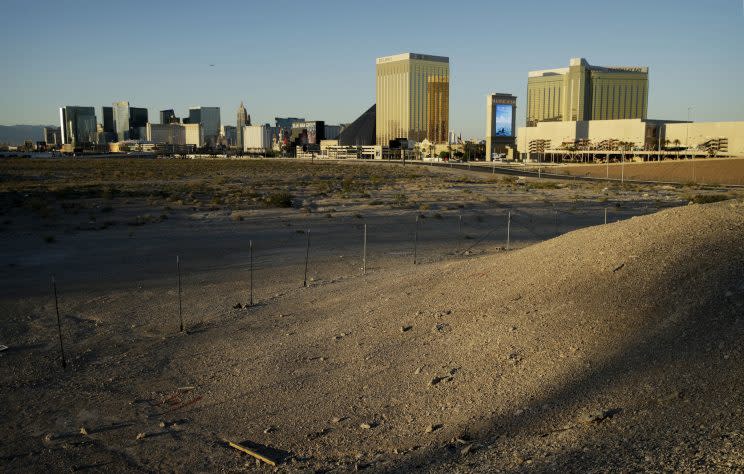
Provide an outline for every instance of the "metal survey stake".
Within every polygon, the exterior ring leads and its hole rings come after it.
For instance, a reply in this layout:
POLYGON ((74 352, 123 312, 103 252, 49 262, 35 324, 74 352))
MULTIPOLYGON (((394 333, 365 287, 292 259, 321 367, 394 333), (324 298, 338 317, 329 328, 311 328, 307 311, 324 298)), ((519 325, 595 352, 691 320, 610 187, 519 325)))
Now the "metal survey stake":
POLYGON ((559 233, 558 224, 558 212, 556 209, 554 212, 554 230, 556 237, 559 233))
POLYGON ((414 261, 413 259, 414 266, 417 262, 417 248, 418 234, 419 220, 419 216, 417 213, 416 218, 415 225, 414 246, 414 261))
POLYGON ((305 267, 304 274, 303 287, 307 287, 307 280, 308 262, 309 258, 310 240, 310 231, 308 228, 306 232, 307 236, 306 250, 305 267))
POLYGON ((250 272, 250 287, 249 306, 253 306, 253 247, 252 240, 249 240, 249 250, 250 272))
POLYGON ((363 246, 363 274, 366 274, 367 252, 367 224, 364 224, 363 246))
POLYGON ((181 281, 180 260, 180 256, 177 256, 177 269, 178 291, 178 309, 180 325, 180 332, 184 332, 184 326, 182 312, 181 289, 181 281))
POLYGON ((508 251, 510 248, 510 235, 511 217, 511 213, 509 210, 508 214, 507 231, 507 237, 506 250, 508 251))
POLYGON ((607 224, 607 207, 605 207, 604 210, 604 224, 607 224))
POLYGON ((67 367, 66 359, 63 344, 62 332, 61 327, 61 320, 59 311, 58 306, 58 302, 56 285, 55 276, 51 276, 54 299, 57 321, 58 331, 60 346, 61 358, 61 362, 63 369, 67 367))

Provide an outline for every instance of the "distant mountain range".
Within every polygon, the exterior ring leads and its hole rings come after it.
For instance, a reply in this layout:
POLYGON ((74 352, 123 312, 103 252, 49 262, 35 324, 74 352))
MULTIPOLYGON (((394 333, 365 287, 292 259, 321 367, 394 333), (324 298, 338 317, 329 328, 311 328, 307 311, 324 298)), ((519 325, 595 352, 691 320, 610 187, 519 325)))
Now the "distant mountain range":
POLYGON ((14 125, 10 126, 0 126, 0 143, 12 145, 23 145, 26 140, 30 140, 34 142, 43 141, 43 128, 49 126, 41 125, 14 125))

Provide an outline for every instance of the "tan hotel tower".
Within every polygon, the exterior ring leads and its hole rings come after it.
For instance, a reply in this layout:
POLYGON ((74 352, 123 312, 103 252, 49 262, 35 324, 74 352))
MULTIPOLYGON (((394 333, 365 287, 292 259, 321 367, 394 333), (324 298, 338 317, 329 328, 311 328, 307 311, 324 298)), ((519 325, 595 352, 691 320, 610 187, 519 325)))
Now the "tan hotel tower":
POLYGON ((591 65, 583 58, 570 59, 569 67, 528 72, 527 111, 526 126, 531 127, 540 122, 602 120, 633 119, 646 119, 648 102, 648 67, 604 67, 591 65))
POLYGON ((387 146, 392 139, 403 138, 419 142, 427 139, 433 143, 446 143, 449 127, 449 59, 445 57, 411 53, 405 53, 376 59, 376 144, 387 146))

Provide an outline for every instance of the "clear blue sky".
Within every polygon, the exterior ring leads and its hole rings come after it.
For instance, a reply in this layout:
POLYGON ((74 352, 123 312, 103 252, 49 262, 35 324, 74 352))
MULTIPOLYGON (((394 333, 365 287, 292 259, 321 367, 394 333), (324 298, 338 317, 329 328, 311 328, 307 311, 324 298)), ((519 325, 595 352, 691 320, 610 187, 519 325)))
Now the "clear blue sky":
POLYGON ((100 116, 100 107, 121 99, 148 108, 154 122, 160 109, 173 108, 183 117, 190 105, 221 106, 223 123, 234 123, 237 105, 243 100, 255 123, 272 122, 274 116, 300 116, 332 123, 349 122, 375 102, 374 67, 376 57, 408 51, 449 56, 451 72, 451 128, 473 137, 484 135, 485 95, 494 91, 518 95, 518 123, 523 124, 528 70, 566 66, 571 57, 583 57, 598 65, 646 65, 650 67, 649 118, 685 119, 690 105, 695 120, 744 120, 744 1, 726 0, 505 1, 318 0, 310 2, 129 0, 122 2, 75 0, 3 0, 0 58, 0 124, 56 124, 60 105, 93 105, 100 116))

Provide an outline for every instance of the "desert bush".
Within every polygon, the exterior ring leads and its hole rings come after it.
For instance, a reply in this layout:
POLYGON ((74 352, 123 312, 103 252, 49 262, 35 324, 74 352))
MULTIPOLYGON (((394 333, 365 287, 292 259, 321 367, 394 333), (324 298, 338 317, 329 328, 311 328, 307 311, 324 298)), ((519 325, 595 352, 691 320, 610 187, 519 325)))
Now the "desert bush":
POLYGON ((696 204, 702 204, 713 203, 731 199, 730 195, 724 194, 697 194, 688 198, 688 200, 696 204))
POLYGON ((292 207, 293 196, 288 192, 274 192, 264 196, 264 203, 266 207, 272 207, 285 208, 292 207))

